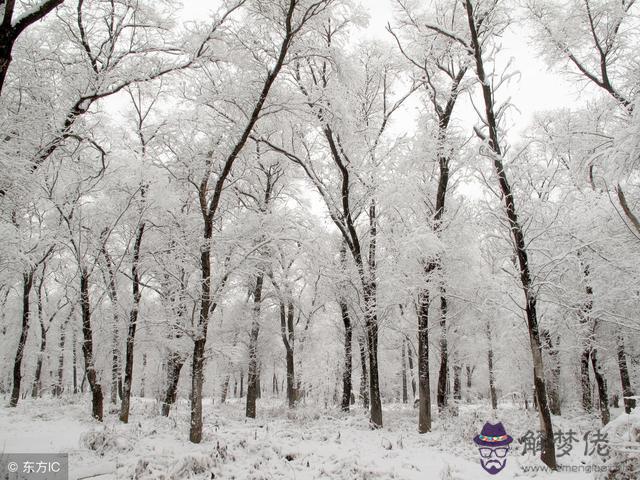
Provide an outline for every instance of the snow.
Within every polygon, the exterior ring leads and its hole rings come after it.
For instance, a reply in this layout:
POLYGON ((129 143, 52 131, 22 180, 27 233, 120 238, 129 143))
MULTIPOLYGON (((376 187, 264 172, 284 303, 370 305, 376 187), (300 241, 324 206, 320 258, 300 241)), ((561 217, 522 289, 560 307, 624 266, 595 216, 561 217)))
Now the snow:
MULTIPOLYGON (((47 399, 21 401, 16 409, 0 408, 0 442, 5 452, 68 452, 70 456, 70 479, 99 475, 100 480, 129 478, 144 479, 294 479, 299 480, 324 478, 339 479, 458 480, 492 478, 509 479, 533 477, 538 479, 557 478, 547 473, 523 473, 522 466, 542 466, 537 458, 521 454, 519 445, 514 441, 506 469, 493 478, 481 469, 472 440, 484 421, 493 420, 491 413, 483 407, 462 405, 459 417, 436 417, 433 432, 421 436, 416 431, 416 411, 409 406, 394 404, 385 407, 385 427, 380 430, 370 430, 365 410, 358 409, 347 414, 335 409, 321 410, 314 406, 302 405, 290 412, 277 401, 263 400, 258 403, 259 418, 253 420, 244 418, 244 403, 234 400, 222 406, 205 404, 205 422, 203 443, 195 445, 188 441, 189 410, 187 402, 180 402, 169 418, 157 416, 158 406, 154 401, 134 399, 130 424, 124 425, 118 421, 116 410, 112 407, 103 425, 89 418, 89 400, 76 398, 64 401, 47 399)), ((513 408, 502 408, 496 415, 515 439, 536 426, 537 419, 533 413, 513 408)), ((557 428, 590 429, 594 417, 555 418, 557 428)), ((562 478, 568 480, 593 478, 589 473, 562 473, 562 478)), ((562 462, 567 464, 591 463, 589 458, 572 457, 562 462)), ((622 416, 612 422, 614 427, 626 423, 622 416)))

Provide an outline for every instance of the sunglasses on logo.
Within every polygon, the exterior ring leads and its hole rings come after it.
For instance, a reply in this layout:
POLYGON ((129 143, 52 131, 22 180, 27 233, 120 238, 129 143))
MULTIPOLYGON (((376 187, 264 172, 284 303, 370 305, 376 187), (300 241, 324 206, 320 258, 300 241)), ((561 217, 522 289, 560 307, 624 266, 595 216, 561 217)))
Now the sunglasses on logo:
POLYGON ((478 449, 482 458, 488 458, 494 453, 499 458, 504 458, 507 454, 510 448, 506 447, 492 447, 494 448, 486 447, 482 447, 478 449))

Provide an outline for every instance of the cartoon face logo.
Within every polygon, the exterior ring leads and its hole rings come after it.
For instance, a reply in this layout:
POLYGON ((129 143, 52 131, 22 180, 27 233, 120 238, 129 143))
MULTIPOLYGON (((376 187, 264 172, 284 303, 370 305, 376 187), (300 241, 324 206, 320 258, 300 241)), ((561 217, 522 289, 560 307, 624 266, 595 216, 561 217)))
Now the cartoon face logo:
POLYGON ((502 423, 492 424, 488 422, 483 425, 481 433, 474 438, 474 442, 478 445, 480 456, 480 462, 483 469, 493 476, 501 471, 506 466, 507 456, 509 449, 509 444, 514 440, 506 432, 502 423))

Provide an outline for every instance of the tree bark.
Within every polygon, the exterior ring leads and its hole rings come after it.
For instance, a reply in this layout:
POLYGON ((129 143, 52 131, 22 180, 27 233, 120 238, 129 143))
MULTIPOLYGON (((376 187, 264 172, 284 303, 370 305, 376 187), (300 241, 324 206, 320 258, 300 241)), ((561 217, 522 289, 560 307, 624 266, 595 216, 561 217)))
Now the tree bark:
POLYGON ((489 383, 489 387, 491 406, 494 411, 497 409, 497 397, 495 385, 494 359, 491 324, 489 319, 487 319, 486 328, 487 337, 488 345, 487 357, 488 361, 489 383))
POLYGON ((407 348, 407 358, 409 371, 411 379, 412 395, 412 404, 415 399, 417 390, 416 382, 414 372, 414 368, 413 353, 411 345, 407 340, 406 346, 407 348))
POLYGON ((286 370, 287 392, 287 399, 289 408, 293 408, 295 404, 295 375, 294 352, 295 339, 294 334, 294 308, 293 303, 289 300, 287 308, 286 326, 287 336, 287 343, 285 344, 286 350, 286 370))
POLYGON ((598 390, 599 404, 599 409, 600 409, 602 425, 605 426, 610 420, 610 413, 608 407, 608 398, 606 382, 602 373, 602 368, 597 358, 597 350, 594 348, 591 352, 591 361, 598 390))
POLYGON ((378 361, 378 331, 377 306, 377 265, 376 261, 377 249, 377 216, 375 199, 372 199, 369 207, 369 238, 368 273, 368 281, 364 282, 363 289, 363 294, 365 305, 365 322, 367 343, 369 358, 369 383, 371 407, 370 416, 370 425, 374 428, 379 428, 383 427, 382 407, 379 384, 378 361))
MULTIPOLYGON (((130 312, 128 329, 126 341, 125 366, 124 372, 123 395, 119 419, 124 423, 128 423, 130 407, 130 400, 133 381, 134 345, 141 297, 139 265, 141 244, 145 228, 145 222, 140 222, 137 228, 133 251, 132 266, 132 286, 133 304, 130 312)), ((144 197, 144 187, 141 195, 144 197)))
MULTIPOLYGON (((419 396, 418 429, 419 433, 425 433, 430 432, 432 420, 431 415, 430 380, 429 365, 429 341, 428 328, 430 297, 428 289, 423 289, 419 294, 418 317, 418 385, 419 396)), ((429 266, 426 266, 425 271, 429 271, 429 266)))
POLYGON ((22 378, 21 369, 24 352, 28 334, 30 314, 30 295, 33 284, 34 271, 30 270, 23 274, 22 310, 22 321, 21 332, 19 340, 13 368, 13 381, 11 397, 9 407, 16 407, 18 403, 20 395, 20 390, 22 378))
POLYGON ((440 325, 441 329, 440 346, 440 366, 438 378, 437 397, 437 403, 440 411, 446 407, 447 403, 447 390, 448 368, 448 354, 447 331, 447 323, 446 319, 447 313, 447 301, 444 287, 441 287, 440 310, 441 314, 440 325))
POLYGON ((182 368, 185 362, 183 356, 176 352, 172 352, 169 356, 167 364, 167 386, 161 410, 162 416, 168 417, 170 412, 171 406, 174 405, 177 397, 177 389, 182 368))
POLYGON ((454 374, 453 391, 453 395, 455 400, 461 400, 461 373, 462 367, 456 363, 453 367, 454 374))
POLYGON ((546 328, 540 331, 543 347, 548 353, 551 365, 550 371, 549 394, 549 405, 551 413, 555 415, 560 415, 561 413, 560 397, 559 393, 560 371, 560 364, 558 356, 558 351, 557 344, 554 345, 551 334, 546 328))
POLYGON ((259 396, 258 371, 258 340, 260 328, 260 319, 264 273, 260 272, 257 276, 253 294, 254 303, 252 313, 252 321, 249 339, 249 356, 247 380, 247 394, 245 415, 249 418, 256 418, 256 401, 259 396))
MULTIPOLYGON (((102 253, 105 258, 108 276, 107 285, 107 293, 111 302, 113 323, 112 350, 111 381, 110 392, 110 402, 115 405, 117 401, 121 375, 120 374, 121 365, 120 356, 120 340, 119 329, 120 321, 118 313, 118 296, 116 282, 116 275, 112 260, 106 249, 106 242, 103 242, 102 249, 102 253)), ((103 237, 108 234, 108 229, 103 230, 103 237)))
POLYGON ((36 398, 40 395, 41 387, 41 378, 43 362, 47 343, 47 339, 48 327, 45 328, 42 296, 43 292, 45 276, 44 267, 43 272, 37 287, 37 306, 38 318, 40 329, 40 344, 38 353, 34 378, 31 394, 32 398, 36 398))
POLYGON ((61 396, 64 390, 64 385, 63 381, 64 377, 64 349, 66 341, 66 328, 70 318, 73 313, 73 307, 68 318, 61 326, 60 336, 59 340, 58 347, 60 351, 58 359, 57 382, 53 389, 53 395, 57 397, 61 396))
POLYGON ((76 331, 77 330, 73 329, 72 344, 72 351, 73 363, 72 367, 73 387, 73 393, 76 394, 78 393, 77 378, 77 340, 76 331))
POLYGON ((369 378, 368 374, 367 359, 365 341, 360 334, 356 337, 358 338, 360 358, 361 368, 361 376, 360 380, 359 393, 364 409, 369 409, 369 391, 368 382, 369 378))
POLYGON ((467 364, 466 366, 465 364, 466 380, 466 385, 467 389, 471 389, 472 385, 472 382, 473 374, 475 370, 475 365, 473 366, 467 364))
POLYGON ((623 336, 620 334, 618 335, 617 354, 618 366, 620 374, 625 411, 627 414, 631 413, 631 410, 636 407, 636 400, 628 397, 634 396, 634 392, 631 386, 627 363, 623 336))
POLYGON ((341 315, 345 330, 344 333, 344 363, 342 379, 342 387, 341 410, 346 412, 349 411, 352 393, 352 332, 353 328, 347 304, 342 297, 340 300, 340 307, 341 315))
POLYGON ((588 413, 592 411, 591 385, 589 375, 589 370, 590 348, 586 347, 581 351, 580 364, 580 377, 582 396, 582 406, 584 411, 588 413))
POLYGON ((83 341, 82 348, 84 359, 86 377, 88 381, 92 395, 92 416, 101 422, 103 418, 103 395, 101 385, 98 383, 93 354, 93 335, 91 321, 91 309, 89 293, 89 275, 86 269, 82 266, 80 278, 80 286, 82 321, 83 341))
POLYGON ((401 393, 402 397, 402 403, 407 405, 408 401, 407 379, 406 356, 406 341, 403 337, 401 348, 402 349, 401 354, 401 371, 402 389, 401 393))

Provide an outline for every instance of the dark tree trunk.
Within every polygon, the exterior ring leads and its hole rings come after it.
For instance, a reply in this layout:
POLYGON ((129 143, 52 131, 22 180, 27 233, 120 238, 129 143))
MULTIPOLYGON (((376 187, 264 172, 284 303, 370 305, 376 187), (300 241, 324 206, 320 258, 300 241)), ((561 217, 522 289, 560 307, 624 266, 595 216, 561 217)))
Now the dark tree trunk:
POLYGON ((146 395, 146 380, 145 382, 146 377, 147 357, 147 353, 143 353, 142 356, 142 366, 140 390, 140 397, 145 399, 146 395))
POLYGON ((487 319, 486 329, 488 344, 488 350, 487 355, 488 361, 489 383, 489 387, 491 406, 493 410, 497 410, 497 397, 495 385, 494 362, 494 356, 492 338, 492 333, 490 321, 487 319))
POLYGON ((493 84, 485 73, 481 40, 478 33, 478 23, 482 17, 476 17, 471 0, 465 0, 464 4, 467 15, 471 44, 476 68, 476 72, 482 91, 485 109, 485 123, 489 131, 488 144, 504 202, 510 230, 519 264, 520 280, 525 302, 525 308, 533 365, 533 373, 539 410, 541 433, 541 459, 552 470, 557 470, 553 429, 547 398, 541 343, 539 335, 537 312, 537 298, 532 280, 528 258, 527 247, 523 230, 518 217, 514 199, 503 164, 502 158, 503 154, 498 137, 498 123, 494 109, 494 99, 493 84))
MULTIPOLYGON (((133 250, 132 267, 132 286, 133 304, 130 312, 128 329, 126 341, 125 366, 124 372, 123 395, 119 419, 124 423, 128 423, 130 407, 130 400, 133 381, 134 345, 138 319, 140 302, 141 298, 139 265, 141 244, 145 228, 145 223, 141 222, 138 226, 133 250)), ((144 187, 141 194, 144 196, 144 187)), ((144 371, 143 373, 143 386, 144 384, 144 371)), ((117 387, 113 383, 112 388, 117 387)))
POLYGON ((461 400, 461 373, 462 367, 456 363, 453 367, 454 375, 453 395, 455 400, 461 400))
POLYGON ((272 379, 272 395, 278 397, 279 395, 278 378, 276 373, 275 364, 274 367, 272 379))
MULTIPOLYGON (((64 390, 64 385, 63 381, 64 373, 64 349, 66 341, 66 327, 70 319, 66 319, 68 320, 62 324, 58 346, 60 351, 58 358, 57 382, 53 389, 53 395, 57 397, 61 396, 64 390)), ((70 317, 72 314, 70 312, 70 317)))
MULTIPOLYGON (((418 318, 418 379, 419 401, 419 410, 418 429, 419 433, 425 433, 430 432, 432 420, 431 415, 430 380, 429 365, 429 347, 428 320, 430 300, 429 291, 425 289, 419 293, 418 318)), ((425 270, 430 270, 427 266, 425 270)))
POLYGON ((550 371, 549 394, 549 405, 551 413, 555 415, 561 415, 561 410, 559 389, 560 375, 560 362, 558 356, 558 350, 557 345, 559 341, 554 345, 550 332, 546 329, 542 329, 540 333, 544 348, 548 353, 551 365, 550 371))
POLYGON ((101 422, 103 418, 103 395, 101 386, 98 382, 95 367, 93 355, 93 338, 91 320, 91 310, 89 294, 89 275, 86 269, 82 268, 80 278, 80 284, 83 342, 82 346, 85 368, 85 373, 92 395, 92 416, 101 422))
POLYGON ((363 296, 365 304, 365 327, 369 360, 369 383, 371 407, 370 414, 370 423, 373 428, 381 428, 383 424, 382 407, 379 384, 378 353, 378 329, 377 306, 377 224, 376 201, 372 198, 369 208, 369 229, 368 280, 363 283, 363 296))
POLYGON ((295 374, 294 351, 295 340, 294 331, 294 307, 290 299, 286 305, 281 299, 280 306, 281 336, 285 348, 286 360, 286 383, 287 403, 289 408, 295 407, 295 374))
POLYGON ((403 337, 402 341, 401 362, 401 366, 402 372, 401 370, 402 382, 402 403, 404 404, 408 403, 407 377, 406 352, 406 341, 403 337))
POLYGON ((361 374, 359 390, 359 394, 363 404, 363 408, 368 409, 369 407, 369 394, 368 379, 369 381, 367 363, 366 347, 364 343, 364 339, 358 334, 359 351, 360 355, 361 370, 361 374))
POLYGON ((585 412, 591 412, 593 407, 592 408, 591 385, 589 375, 589 368, 590 348, 586 347, 581 351, 580 366, 580 376, 582 396, 582 406, 585 412))
POLYGON ((203 424, 202 413, 202 395, 204 376, 205 349, 211 302, 211 276, 210 245, 213 229, 213 221, 209 216, 203 213, 204 221, 204 238, 205 244, 202 249, 200 259, 201 277, 200 312, 198 322, 198 331, 194 341, 194 346, 192 358, 191 418, 190 425, 190 441, 194 443, 200 443, 202 439, 202 428, 203 424))
POLYGON ((9 407, 16 407, 20 396, 21 379, 22 381, 21 368, 28 333, 30 314, 30 295, 33 284, 34 270, 28 272, 23 274, 22 310, 22 322, 21 331, 13 368, 13 381, 11 397, 9 407))
POLYGON ((342 379, 342 392, 341 407, 342 411, 349 411, 352 392, 352 324, 347 305, 343 299, 341 299, 340 304, 341 315, 345 330, 344 333, 344 363, 342 379))
POLYGON ((177 396, 177 391, 180 375, 180 373, 185 362, 183 356, 176 352, 172 352, 169 356, 167 364, 167 386, 165 395, 162 406, 161 412, 162 416, 168 417, 170 412, 171 406, 175 403, 177 396))
POLYGON ((40 395, 41 385, 41 378, 43 362, 47 343, 47 339, 48 327, 45 328, 42 296, 44 286, 45 274, 44 269, 37 287, 37 306, 38 318, 40 329, 40 344, 38 353, 34 378, 31 394, 32 398, 36 398, 40 395))
POLYGON ((597 386, 599 401, 599 409, 600 409, 602 425, 606 425, 610 420, 610 413, 608 407, 608 398, 606 382, 602 373, 602 368, 597 358, 597 350, 593 349, 591 352, 591 361, 597 386))
MULTIPOLYGON (((589 281, 589 266, 583 263, 583 270, 585 282, 585 286, 586 300, 579 313, 580 322, 586 331, 580 359, 580 380, 582 392, 582 405, 585 412, 591 412, 593 408, 591 389, 591 385, 589 375, 589 366, 592 348, 592 335, 593 330, 591 314, 593 299, 593 290, 589 281)), ((580 257, 580 251, 577 256, 580 257)))
POLYGON ((471 389, 472 386, 472 382, 473 374, 475 370, 475 365, 472 366, 467 364, 466 366, 465 364, 466 380, 466 385, 467 389, 471 389))
POLYGON ((72 338, 72 351, 73 363, 72 367, 73 387, 73 393, 76 394, 78 393, 77 376, 77 338, 75 329, 74 328, 72 338))
POLYGON ((47 344, 47 337, 48 329, 44 327, 44 323, 40 323, 40 345, 39 347, 38 356, 32 389, 31 396, 35 398, 41 395, 41 379, 43 363, 45 353, 47 344))
POLYGON ((260 328, 260 319, 264 274, 261 272, 257 275, 253 295, 254 302, 252 314, 252 321, 249 340, 249 355, 247 385, 247 394, 245 415, 249 418, 256 418, 256 401, 259 396, 259 392, 258 351, 258 340, 260 328))
POLYGON ((244 372, 242 369, 240 372, 240 387, 239 396, 241 399, 244 395, 244 372))
POLYGON ((626 357, 624 341, 622 334, 618 335, 617 354, 617 361, 620 374, 625 411, 627 414, 631 413, 631 410, 636 407, 636 400, 628 397, 634 396, 634 392, 631 386, 626 357))
POLYGON ((445 289, 441 287, 441 299, 440 310, 441 314, 440 325, 441 329, 440 346, 440 366, 438 379, 437 396, 437 403, 440 410, 444 409, 447 404, 448 351, 447 336, 447 324, 446 320, 447 312, 447 300, 445 294, 445 289))

